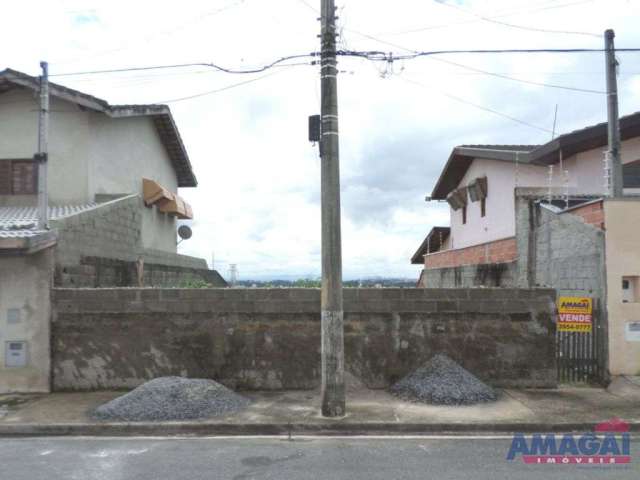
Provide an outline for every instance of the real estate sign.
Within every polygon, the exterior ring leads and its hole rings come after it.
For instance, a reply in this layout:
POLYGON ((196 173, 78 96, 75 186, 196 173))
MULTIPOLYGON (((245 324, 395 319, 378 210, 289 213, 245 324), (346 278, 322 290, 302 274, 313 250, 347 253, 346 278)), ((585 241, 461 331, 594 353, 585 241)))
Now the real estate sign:
POLYGON ((593 323, 592 318, 593 303, 592 298, 586 297, 558 297, 558 317, 557 330, 563 332, 579 332, 588 333, 592 332, 592 327, 593 323))

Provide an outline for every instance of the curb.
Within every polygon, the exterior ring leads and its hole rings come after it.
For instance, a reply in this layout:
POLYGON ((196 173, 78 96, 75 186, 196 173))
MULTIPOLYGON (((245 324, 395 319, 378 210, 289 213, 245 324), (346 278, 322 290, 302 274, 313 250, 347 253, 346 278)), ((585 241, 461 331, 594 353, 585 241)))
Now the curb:
MULTIPOLYGON (((448 434, 455 435, 474 434, 555 433, 592 432, 598 422, 580 423, 554 423, 454 424, 449 423, 433 424, 364 423, 338 424, 218 424, 196 423, 159 423, 141 422, 139 423, 95 423, 73 424, 30 424, 0 425, 0 437, 76 436, 104 436, 114 437, 137 436, 292 436, 300 435, 317 436, 360 436, 435 435, 448 434)), ((640 432, 640 422, 629 423, 630 432, 640 432)))

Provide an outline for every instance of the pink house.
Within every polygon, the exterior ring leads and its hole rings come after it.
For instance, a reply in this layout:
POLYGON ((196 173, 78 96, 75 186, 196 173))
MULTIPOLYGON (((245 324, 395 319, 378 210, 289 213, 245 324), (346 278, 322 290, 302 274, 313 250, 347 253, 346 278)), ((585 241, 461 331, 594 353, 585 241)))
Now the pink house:
MULTIPOLYGON (((555 288, 559 296, 592 298, 593 304, 593 331, 582 350, 570 348, 581 336, 558 337, 559 366, 565 362, 572 381, 606 381, 612 375, 637 375, 640 370, 640 112, 620 118, 624 183, 624 195, 620 198, 608 197, 607 128, 603 123, 562 135, 543 145, 465 145, 454 148, 428 200, 447 201, 450 206, 450 227, 433 227, 412 258, 412 263, 423 265, 418 285, 432 288, 455 287, 510 287, 533 288, 541 286, 555 288), (576 364, 585 364, 586 368, 576 369, 576 364)), ((521 301, 522 309, 527 309, 527 301, 521 301)))
MULTIPOLYGON (((604 158, 607 147, 606 124, 603 123, 562 135, 543 145, 463 145, 454 148, 432 192, 430 200, 448 201, 450 208, 450 227, 435 227, 412 257, 412 263, 425 265, 420 281, 422 285, 439 286, 435 283, 425 283, 432 270, 482 264, 495 264, 515 262, 518 256, 516 244, 516 188, 539 188, 539 198, 545 199, 550 191, 556 206, 574 206, 606 195, 604 158)), ((640 112, 621 118, 622 157, 625 180, 625 194, 640 194, 640 112)))

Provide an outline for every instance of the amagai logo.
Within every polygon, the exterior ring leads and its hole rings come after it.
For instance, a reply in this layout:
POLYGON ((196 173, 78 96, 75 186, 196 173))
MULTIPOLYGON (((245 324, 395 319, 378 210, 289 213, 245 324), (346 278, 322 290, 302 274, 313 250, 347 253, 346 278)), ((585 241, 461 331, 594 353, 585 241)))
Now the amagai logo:
POLYGON ((514 461, 520 456, 524 464, 567 465, 618 465, 631 463, 630 446, 631 440, 629 430, 629 424, 617 418, 598 424, 592 432, 579 435, 575 434, 558 435, 554 434, 534 434, 528 438, 523 434, 514 435, 511 446, 507 455, 507 460, 514 461))

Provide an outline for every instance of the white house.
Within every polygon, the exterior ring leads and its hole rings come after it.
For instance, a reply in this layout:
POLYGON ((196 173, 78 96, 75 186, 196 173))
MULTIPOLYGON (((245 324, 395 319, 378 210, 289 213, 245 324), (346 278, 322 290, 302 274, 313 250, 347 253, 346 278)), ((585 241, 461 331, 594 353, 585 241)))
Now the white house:
POLYGON ((49 387, 49 332, 51 287, 175 286, 187 281, 202 280, 217 286, 227 285, 218 273, 207 269, 206 260, 177 254, 177 221, 194 218, 191 208, 178 194, 178 189, 198 185, 187 153, 169 108, 164 105, 111 105, 101 99, 52 83, 50 87, 50 117, 48 170, 47 174, 50 229, 37 229, 37 211, 38 167, 34 160, 38 139, 39 79, 8 68, 0 73, 0 393, 11 391, 47 391, 49 387))

